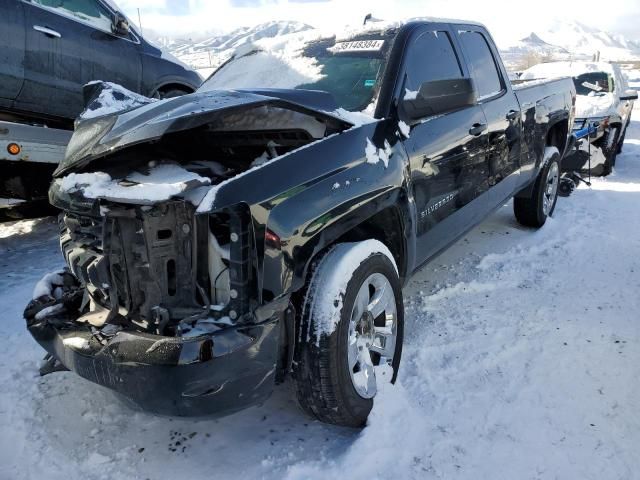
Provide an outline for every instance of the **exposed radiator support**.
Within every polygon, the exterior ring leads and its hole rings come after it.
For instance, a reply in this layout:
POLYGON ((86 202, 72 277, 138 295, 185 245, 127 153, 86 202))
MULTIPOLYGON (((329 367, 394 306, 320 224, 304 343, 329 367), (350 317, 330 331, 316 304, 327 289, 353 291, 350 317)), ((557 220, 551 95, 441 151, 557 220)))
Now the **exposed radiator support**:
POLYGON ((250 303, 250 283, 251 251, 249 221, 248 214, 241 207, 230 211, 230 273, 230 301, 229 316, 232 320, 236 320, 249 311, 250 303))

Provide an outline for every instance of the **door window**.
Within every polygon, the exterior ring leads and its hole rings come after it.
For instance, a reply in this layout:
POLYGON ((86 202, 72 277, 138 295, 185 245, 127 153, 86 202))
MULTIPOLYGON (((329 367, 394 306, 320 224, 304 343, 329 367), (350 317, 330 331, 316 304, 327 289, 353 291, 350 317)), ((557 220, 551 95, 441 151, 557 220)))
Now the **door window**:
POLYGON ((408 51, 407 66, 407 78, 406 89, 413 91, 418 91, 422 83, 430 81, 461 78, 462 72, 458 59, 448 33, 444 31, 428 31, 420 34, 408 51))
POLYGON ((91 25, 96 28, 107 32, 111 32, 112 20, 110 12, 98 2, 94 0, 32 0, 34 3, 53 11, 91 25))
POLYGON ((479 100, 497 95, 504 89, 501 80, 495 61, 485 37, 480 32, 472 31, 460 31, 459 34, 462 45, 470 67, 472 77, 475 83, 479 100))

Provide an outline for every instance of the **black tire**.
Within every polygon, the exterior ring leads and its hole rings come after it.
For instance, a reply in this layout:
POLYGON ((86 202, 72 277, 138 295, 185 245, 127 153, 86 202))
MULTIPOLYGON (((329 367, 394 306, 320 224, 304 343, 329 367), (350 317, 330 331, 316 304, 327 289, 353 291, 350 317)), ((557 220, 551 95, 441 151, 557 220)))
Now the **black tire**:
POLYGON ((166 99, 173 98, 185 95, 191 93, 184 90, 178 89, 168 89, 170 90, 162 91, 158 91, 155 97, 161 99, 166 99))
POLYGON ((618 149, 618 143, 620 131, 620 126, 612 126, 606 133, 598 143, 598 145, 602 150, 605 160, 602 175, 606 176, 610 174, 615 166, 618 149))
POLYGON ((622 136, 618 142, 617 147, 617 154, 621 154, 623 149, 623 145, 626 137, 626 134, 628 126, 626 127, 622 136))
MULTIPOLYGON (((352 379, 353 372, 349 367, 349 343, 353 344, 353 332, 350 337, 351 316, 358 294, 371 276, 381 274, 392 287, 396 312, 395 347, 391 367, 393 371, 390 381, 394 384, 398 369, 402 350, 403 328, 403 306, 401 286, 396 268, 387 249, 382 243, 372 240, 365 242, 338 244, 326 253, 315 265, 302 308, 294 374, 297 398, 304 411, 323 422, 344 426, 359 427, 364 426, 373 405, 373 398, 365 398, 358 393, 352 379), (326 308, 335 313, 332 319, 338 323, 331 332, 326 332, 326 308), (343 278, 347 285, 342 292, 332 285, 331 278, 343 278)), ((386 320, 388 311, 382 312, 386 320)), ((368 352, 373 359, 376 354, 368 352)))
POLYGON ((553 147, 546 147, 543 160, 544 166, 535 182, 530 195, 526 197, 514 197, 514 213, 517 220, 522 225, 535 228, 539 228, 543 226, 546 221, 547 217, 552 216, 557 202, 559 181, 560 163, 560 155, 557 148, 553 147), (555 192, 549 197, 547 193, 550 171, 556 171, 557 175, 555 192), (550 205, 545 213, 545 195, 550 205))

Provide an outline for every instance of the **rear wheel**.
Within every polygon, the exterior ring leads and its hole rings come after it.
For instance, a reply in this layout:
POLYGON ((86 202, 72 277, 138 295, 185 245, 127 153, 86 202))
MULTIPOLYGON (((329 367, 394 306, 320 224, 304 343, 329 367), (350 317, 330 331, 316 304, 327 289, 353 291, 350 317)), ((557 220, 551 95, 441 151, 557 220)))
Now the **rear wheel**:
POLYGON ((560 184, 560 156, 557 147, 546 147, 543 161, 544 166, 535 182, 530 196, 526 197, 518 197, 514 198, 514 213, 518 222, 523 225, 538 228, 543 226, 547 218, 553 214, 557 201, 559 182, 560 184))
POLYGON ((298 400, 304 410, 324 422, 353 427, 364 426, 373 404, 373 399, 382 384, 395 381, 401 355, 403 335, 403 308, 400 282, 395 264, 387 248, 380 242, 370 240, 364 242, 339 244, 332 249, 316 264, 302 311, 297 359, 294 375, 298 400))

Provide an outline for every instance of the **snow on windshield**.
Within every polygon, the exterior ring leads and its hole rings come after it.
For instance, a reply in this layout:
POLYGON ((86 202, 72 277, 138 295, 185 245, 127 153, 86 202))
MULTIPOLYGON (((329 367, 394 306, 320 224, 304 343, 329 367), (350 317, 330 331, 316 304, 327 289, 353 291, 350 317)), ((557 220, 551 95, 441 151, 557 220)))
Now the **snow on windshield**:
POLYGON ((230 61, 219 68, 201 87, 200 91, 227 89, 258 88, 301 89, 326 91, 332 95, 340 108, 351 112, 367 110, 371 112, 385 64, 385 60, 392 38, 381 33, 369 33, 366 38, 325 37, 326 33, 314 30, 287 35, 274 39, 265 39, 239 47, 230 61))
POLYGON ((303 44, 296 42, 279 49, 266 50, 255 44, 247 44, 237 50, 235 54, 234 60, 223 66, 203 84, 199 91, 206 91, 235 88, 234 89, 255 87, 266 88, 294 88, 299 85, 316 81, 322 78, 321 70, 313 59, 302 56, 294 47, 298 46, 302 49, 303 44))

